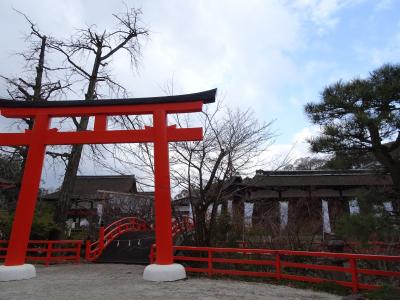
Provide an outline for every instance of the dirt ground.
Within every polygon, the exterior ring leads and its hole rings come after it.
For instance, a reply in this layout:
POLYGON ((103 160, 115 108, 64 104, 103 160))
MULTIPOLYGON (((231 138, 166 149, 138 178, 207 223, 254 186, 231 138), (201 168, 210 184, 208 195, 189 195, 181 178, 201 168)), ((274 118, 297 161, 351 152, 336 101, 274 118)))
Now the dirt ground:
POLYGON ((230 299, 276 299, 283 300, 287 299, 328 300, 340 299, 340 297, 324 293, 262 283, 254 283, 231 280, 217 280, 193 277, 183 281, 162 283, 147 282, 142 279, 143 266, 114 264, 81 264, 77 265, 55 265, 48 267, 37 266, 37 278, 28 280, 5 282, 0 282, 0 299, 5 300, 42 299, 85 299, 89 300, 94 299, 161 299, 165 300, 172 299, 230 299))

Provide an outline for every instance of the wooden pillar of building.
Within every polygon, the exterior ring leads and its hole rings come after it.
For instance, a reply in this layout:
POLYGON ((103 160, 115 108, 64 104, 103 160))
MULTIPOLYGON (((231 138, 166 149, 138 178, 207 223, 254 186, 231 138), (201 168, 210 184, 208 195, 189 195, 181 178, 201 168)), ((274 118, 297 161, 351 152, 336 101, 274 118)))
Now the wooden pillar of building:
POLYGON ((262 218, 262 201, 254 201, 253 211, 252 216, 252 223, 253 225, 257 225, 261 224, 262 218))
POLYGON ((333 232, 335 232, 335 227, 338 220, 344 215, 349 213, 349 208, 348 199, 346 199, 343 195, 342 191, 340 189, 339 193, 339 197, 335 198, 327 199, 329 208, 329 214, 332 231, 333 232))
POLYGON ((258 226, 262 227, 266 230, 266 234, 270 236, 274 236, 279 232, 280 224, 280 210, 279 203, 278 199, 269 199, 267 200, 255 201, 254 203, 252 219, 252 223, 254 226, 258 226))
POLYGON ((239 195, 234 195, 232 202, 232 220, 234 225, 235 223, 235 226, 240 226, 240 229, 243 225, 244 219, 244 199, 239 195))
POLYGON ((222 202, 221 205, 221 210, 220 214, 223 215, 227 215, 228 213, 228 201, 226 200, 222 202))
POLYGON ((306 197, 308 198, 294 198, 289 200, 289 206, 288 227, 294 230, 302 235, 309 235, 322 234, 322 204, 320 198, 306 197))

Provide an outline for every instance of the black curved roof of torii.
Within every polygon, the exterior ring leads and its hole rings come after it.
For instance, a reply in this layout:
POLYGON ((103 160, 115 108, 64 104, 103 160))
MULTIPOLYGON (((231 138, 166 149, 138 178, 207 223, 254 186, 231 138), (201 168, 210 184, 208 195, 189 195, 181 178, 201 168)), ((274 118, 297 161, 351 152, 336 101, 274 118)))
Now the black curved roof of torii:
POLYGON ((138 98, 110 99, 99 99, 95 101, 81 100, 53 101, 18 101, 0 98, 0 108, 12 107, 19 108, 38 108, 42 107, 45 108, 79 106, 103 106, 124 105, 147 104, 154 104, 177 103, 196 101, 203 101, 204 104, 216 102, 215 100, 217 89, 213 89, 211 90, 189 94, 169 96, 138 98))

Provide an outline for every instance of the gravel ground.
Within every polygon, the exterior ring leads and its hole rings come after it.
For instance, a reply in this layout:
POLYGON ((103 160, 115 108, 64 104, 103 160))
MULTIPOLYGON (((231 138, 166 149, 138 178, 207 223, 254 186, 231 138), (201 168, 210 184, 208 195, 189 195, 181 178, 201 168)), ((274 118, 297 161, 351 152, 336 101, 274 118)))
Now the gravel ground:
POLYGON ((114 264, 80 264, 78 265, 56 265, 48 267, 37 266, 37 277, 29 280, 6 282, 0 282, 0 299, 9 300, 38 299, 42 300, 49 299, 83 299, 87 300, 96 299, 164 299, 187 299, 191 300, 198 299, 277 299, 281 300, 290 299, 316 299, 320 300, 331 299, 340 299, 340 297, 324 293, 281 286, 230 280, 216 280, 193 277, 183 281, 158 283, 147 282, 142 279, 143 266, 114 264))

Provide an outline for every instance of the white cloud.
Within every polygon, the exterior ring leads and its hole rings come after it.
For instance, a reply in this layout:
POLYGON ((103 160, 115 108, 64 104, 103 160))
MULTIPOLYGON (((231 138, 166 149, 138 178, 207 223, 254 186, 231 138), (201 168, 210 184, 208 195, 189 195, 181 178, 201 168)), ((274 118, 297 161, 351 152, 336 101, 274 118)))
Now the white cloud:
POLYGON ((289 98, 289 101, 293 106, 298 107, 302 107, 302 103, 297 97, 293 96, 289 98))
POLYGON ((386 10, 392 8, 393 4, 394 6, 394 1, 392 0, 380 0, 376 1, 376 2, 375 6, 377 10, 386 10))
POLYGON ((320 130, 318 126, 311 126, 303 128, 294 134, 290 142, 288 143, 278 143, 273 145, 263 154, 263 158, 266 163, 265 169, 275 169, 282 166, 283 163, 288 163, 292 162, 301 157, 306 157, 312 155, 316 155, 311 153, 307 140, 319 134, 320 130))
POLYGON ((357 4, 365 0, 297 0, 291 5, 296 9, 300 11, 305 19, 308 19, 314 23, 317 27, 317 34, 322 35, 335 28, 340 20, 339 16, 337 16, 337 12, 345 7, 357 4))
POLYGON ((385 63, 398 62, 400 55, 400 33, 395 33, 391 39, 389 39, 388 43, 381 47, 371 47, 364 44, 359 44, 354 47, 354 49, 358 55, 358 59, 362 61, 367 62, 371 64, 376 67, 377 67, 385 63))
MULTIPOLYGON (((137 82, 135 90, 136 95, 149 94, 149 89, 159 93, 159 86, 173 76, 177 94, 217 87, 224 93, 233 105, 242 105, 245 100, 247 106, 253 106, 256 111, 260 111, 267 105, 270 111, 282 110, 282 105, 278 99, 285 82, 295 79, 298 74, 296 65, 289 55, 301 46, 301 24, 291 10, 277 2, 259 1, 236 2, 234 6, 231 1, 214 1, 210 2, 180 2, 180 10, 165 8, 174 4, 161 2, 158 9, 164 12, 164 18, 157 19, 150 4, 144 3, 144 11, 152 20, 151 27, 153 32, 151 40, 143 49, 144 59, 140 73, 140 79, 128 77, 131 82, 137 82)), ((118 64, 123 67, 126 63, 118 64)))

